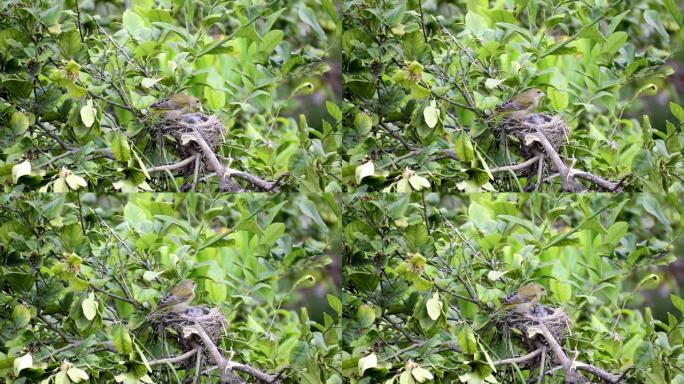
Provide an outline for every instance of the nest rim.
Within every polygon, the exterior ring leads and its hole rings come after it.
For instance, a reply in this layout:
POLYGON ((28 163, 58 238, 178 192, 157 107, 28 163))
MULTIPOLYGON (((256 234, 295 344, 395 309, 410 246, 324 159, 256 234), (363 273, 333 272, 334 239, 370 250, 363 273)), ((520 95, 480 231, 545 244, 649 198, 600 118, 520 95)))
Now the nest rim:
POLYGON ((524 158, 528 159, 534 157, 542 148, 535 136, 542 133, 557 152, 566 141, 569 130, 566 122, 559 116, 540 113, 538 114, 533 114, 521 120, 509 119, 504 119, 498 124, 496 128, 499 132, 499 136, 503 139, 507 136, 513 136, 519 143, 519 148, 524 158))

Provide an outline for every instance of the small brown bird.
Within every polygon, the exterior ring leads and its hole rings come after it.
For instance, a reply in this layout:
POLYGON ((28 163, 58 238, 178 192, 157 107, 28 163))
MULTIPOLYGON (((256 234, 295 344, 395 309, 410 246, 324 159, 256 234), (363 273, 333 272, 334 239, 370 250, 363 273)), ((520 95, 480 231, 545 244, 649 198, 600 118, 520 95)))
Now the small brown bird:
POLYGON ((531 309, 533 309, 535 305, 539 303, 541 298, 547 293, 546 288, 539 284, 533 283, 520 287, 515 293, 505 297, 502 301, 503 308, 511 308, 516 312, 523 314, 529 313, 531 309))
POLYGON ((192 280, 186 278, 173 287, 165 297, 161 299, 154 311, 151 312, 148 318, 154 314, 160 312, 166 313, 171 312, 176 313, 185 312, 189 305, 193 300, 195 296, 195 291, 196 283, 192 280))
POLYGON ((539 101, 542 97, 546 96, 545 93, 536 88, 531 88, 515 96, 508 101, 496 107, 493 117, 506 114, 512 119, 517 120, 522 120, 537 109, 539 105, 539 101))
POLYGON ((174 94, 164 99, 154 103, 148 107, 158 113, 163 113, 166 120, 174 120, 185 114, 192 112, 197 109, 202 110, 202 107, 198 98, 184 94, 174 94))

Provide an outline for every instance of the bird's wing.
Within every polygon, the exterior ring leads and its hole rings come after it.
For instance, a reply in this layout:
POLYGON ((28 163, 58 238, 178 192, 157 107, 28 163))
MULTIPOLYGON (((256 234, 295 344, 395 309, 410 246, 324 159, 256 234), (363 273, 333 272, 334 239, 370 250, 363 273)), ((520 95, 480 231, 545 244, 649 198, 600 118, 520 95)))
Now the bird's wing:
POLYGON ((150 108, 155 109, 162 110, 166 110, 177 109, 177 104, 167 97, 166 99, 161 100, 154 103, 150 105, 150 108))
POLYGON ((176 296, 172 294, 169 294, 160 300, 157 306, 158 307, 169 305, 177 304, 180 300, 176 296))
POLYGON ((508 305, 511 304, 516 304, 523 303, 527 301, 524 297, 516 293, 517 294, 512 294, 506 297, 502 300, 502 304, 508 305))
POLYGON ((496 107, 496 111, 513 111, 526 109, 526 106, 523 105, 512 100, 510 100, 506 102, 501 104, 496 107))

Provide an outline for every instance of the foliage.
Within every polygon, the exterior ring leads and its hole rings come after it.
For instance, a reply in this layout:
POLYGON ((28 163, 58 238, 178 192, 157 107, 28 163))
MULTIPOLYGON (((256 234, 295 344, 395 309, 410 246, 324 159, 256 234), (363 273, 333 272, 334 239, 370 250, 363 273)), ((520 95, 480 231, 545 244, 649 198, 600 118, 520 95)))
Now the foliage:
POLYGON ((181 354, 172 334, 161 335, 146 322, 146 316, 162 296, 181 278, 192 278, 198 283, 196 303, 216 307, 227 316, 229 324, 219 346, 234 361, 274 374, 281 372, 282 383, 341 383, 341 379, 333 373, 340 335, 337 320, 341 313, 330 256, 339 248, 339 212, 332 195, 265 195, 249 194, 216 196, 200 194, 63 195, 25 194, 1 196, 0 208, 0 300, 0 379, 15 383, 69 383, 82 375, 97 383, 177 382, 190 370, 152 364, 152 360, 181 354))
MULTIPOLYGON (((492 361, 526 354, 515 334, 506 337, 490 322, 503 297, 525 283, 538 282, 550 291, 545 304, 566 310, 574 323, 564 344, 569 356, 618 374, 627 371, 627 383, 679 383, 684 381, 682 339, 684 335, 684 306, 676 284, 660 266, 668 264, 684 251, 683 213, 681 196, 619 195, 471 194, 463 197, 432 194, 353 194, 344 199, 344 236, 347 246, 343 263, 343 372, 354 383, 402 383, 425 382, 425 377, 434 376, 435 383, 526 383, 528 372, 509 365, 492 366, 492 361), (646 288, 660 286, 652 294, 673 301, 669 312, 643 307, 646 288)), ((547 377, 546 383, 562 383, 562 374, 547 377)))
MULTIPOLYGON (((152 103, 174 93, 183 92, 199 97, 206 112, 219 116, 227 132, 216 152, 220 158, 231 159, 231 167, 270 180, 288 174, 284 189, 320 191, 339 189, 333 177, 339 170, 337 150, 339 137, 331 134, 339 118, 325 114, 326 102, 335 104, 334 88, 325 78, 330 68, 328 58, 337 48, 333 42, 339 32, 339 18, 331 1, 184 1, 176 0, 94 1, 32 1, 8 0, 0 3, 0 148, 0 181, 5 191, 39 189, 58 192, 83 189, 94 191, 179 190, 183 179, 168 172, 147 172, 150 167, 176 163, 180 159, 168 137, 160 138, 149 129, 154 121, 147 109, 152 103)), ((215 178, 205 183, 210 191, 216 189, 215 178)))
MULTIPOLYGON (((626 178, 625 191, 681 191, 684 165, 681 154, 684 137, 682 106, 673 101, 677 91, 665 80, 674 71, 665 63, 680 46, 683 38, 681 8, 676 1, 589 1, 440 1, 354 0, 345 2, 342 44, 345 54, 343 110, 344 114, 343 173, 345 184, 362 191, 393 190, 401 192, 424 189, 449 192, 497 191, 521 191, 529 175, 517 175, 500 167, 523 162, 520 143, 501 131, 501 119, 491 117, 495 107, 528 87, 538 87, 548 95, 542 101, 542 112, 563 117, 571 128, 560 154, 574 168, 616 181, 626 178), (655 94, 659 89, 670 104, 674 118, 663 126, 652 127, 649 116, 640 107, 639 97, 655 94), (419 183, 406 182, 416 175, 426 180, 419 183)), ((559 178, 548 181, 547 190, 560 190, 559 178)))

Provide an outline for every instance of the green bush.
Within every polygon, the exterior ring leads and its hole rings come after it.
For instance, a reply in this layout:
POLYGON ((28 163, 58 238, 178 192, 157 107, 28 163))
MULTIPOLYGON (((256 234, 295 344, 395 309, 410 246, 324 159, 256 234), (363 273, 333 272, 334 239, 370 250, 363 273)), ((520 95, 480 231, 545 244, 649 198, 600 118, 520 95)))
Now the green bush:
POLYGON ((562 137, 561 158, 582 184, 574 189, 646 191, 681 191, 683 170, 682 153, 684 110, 674 101, 669 105, 675 118, 663 126, 652 127, 647 111, 640 109, 639 97, 660 92, 675 101, 675 90, 666 80, 674 71, 665 61, 682 45, 682 17, 675 0, 661 1, 483 1, 345 1, 342 44, 346 56, 344 75, 344 111, 343 175, 346 185, 359 190, 409 191, 426 189, 451 192, 502 191, 522 191, 526 182, 536 180, 542 189, 572 191, 554 174, 559 172, 555 163, 545 167, 540 179, 531 165, 517 172, 504 168, 529 158, 519 147, 539 139, 532 135, 514 138, 506 121, 491 117, 495 107, 528 87, 536 87, 548 94, 542 103, 542 112, 564 118, 570 132, 562 137), (616 184, 597 184, 579 172, 586 172, 616 184))
MULTIPOLYGON (((503 364, 499 360, 526 355, 529 351, 520 344, 521 335, 511 330, 507 333, 499 319, 502 298, 524 284, 534 282, 544 285, 549 293, 543 304, 566 311, 571 321, 566 338, 560 341, 568 357, 579 363, 591 364, 617 376, 624 374, 625 383, 681 383, 684 379, 681 369, 684 328, 684 302, 676 282, 663 268, 684 251, 681 198, 673 196, 621 195, 552 196, 543 194, 472 194, 464 197, 433 194, 357 194, 345 197, 344 236, 347 246, 344 257, 342 370, 352 383, 402 383, 427 382, 426 377, 434 377, 434 383, 516 383, 537 382, 538 372, 528 366, 503 364), (655 302, 665 303, 657 309, 655 302)), ((544 383, 565 383, 562 369, 546 376, 544 383)), ((593 382, 600 382, 596 376, 582 371, 593 382)), ((547 359, 549 371, 559 363, 547 359)))
MULTIPOLYGON (((0 197, 0 377, 6 383, 63 383, 78 382, 103 383, 176 383, 199 376, 194 357, 174 364, 163 364, 158 360, 184 354, 176 340, 181 336, 145 318, 164 295, 179 279, 190 278, 197 283, 195 304, 218 308, 229 320, 216 345, 233 363, 246 364, 286 383, 341 383, 335 372, 340 333, 338 321, 341 311, 330 253, 339 249, 339 214, 332 195, 285 195, 281 198, 252 194, 215 196, 198 194, 66 195, 25 194, 0 197)), ((203 382, 218 382, 218 369, 201 374, 203 382)), ((207 356, 200 367, 201 372, 215 365, 207 356)))
MULTIPOLYGON (((333 84, 324 79, 330 69, 329 57, 336 57, 335 37, 339 32, 339 16, 330 0, 232 2, 212 1, 162 1, 160 5, 150 0, 122 1, 28 1, 11 0, 0 2, 0 125, 0 181, 5 191, 38 189, 57 192, 82 189, 94 191, 180 190, 184 185, 183 174, 151 170, 183 160, 174 149, 175 143, 150 130, 154 120, 147 115, 149 105, 173 93, 182 92, 199 97, 207 114, 216 114, 227 132, 220 138, 216 156, 232 168, 270 182, 281 178, 281 189, 318 191, 339 189, 333 177, 339 170, 337 151, 339 136, 332 134, 338 118, 324 113, 327 103, 337 103, 333 84)), ((202 167, 200 188, 216 190, 216 179, 206 167, 202 167)), ((261 190, 246 179, 238 179, 244 189, 261 190)))

